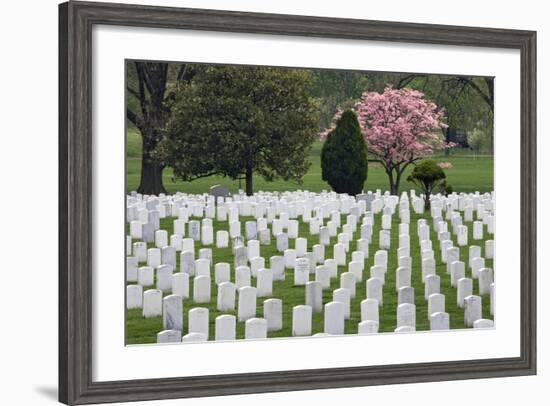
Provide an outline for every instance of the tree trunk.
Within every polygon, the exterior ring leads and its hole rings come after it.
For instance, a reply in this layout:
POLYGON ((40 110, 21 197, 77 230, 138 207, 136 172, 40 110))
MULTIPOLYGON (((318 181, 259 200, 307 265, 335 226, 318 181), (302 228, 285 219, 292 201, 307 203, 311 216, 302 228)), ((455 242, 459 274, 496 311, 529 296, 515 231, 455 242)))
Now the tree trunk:
POLYGON ((157 195, 161 193, 166 193, 162 179, 162 172, 164 167, 153 159, 155 149, 162 138, 161 129, 165 126, 169 113, 164 103, 166 88, 168 67, 167 63, 158 63, 134 62, 138 80, 138 90, 133 92, 139 100, 141 109, 138 114, 132 113, 128 118, 132 120, 142 135, 142 155, 140 184, 138 188, 139 193, 151 195, 157 195))
POLYGON ((146 194, 151 195, 158 195, 161 193, 166 193, 163 183, 162 176, 163 167, 157 163, 148 159, 143 158, 142 160, 141 177, 140 184, 138 189, 138 193, 146 194))
POLYGON ((426 191, 424 201, 425 199, 424 209, 429 212, 431 208, 430 197, 430 192, 427 192, 426 191))
POLYGON ((390 185, 390 194, 393 195, 398 195, 398 185, 394 183, 393 183, 391 184, 390 185))
POLYGON ((148 126, 150 127, 141 127, 140 131, 142 135, 142 149, 141 172, 140 183, 137 191, 142 194, 153 195, 157 195, 161 193, 166 193, 163 183, 162 173, 165 166, 163 166, 153 159, 153 154, 158 143, 159 138, 157 131, 154 127, 148 126))
POLYGON ((247 167, 246 172, 245 182, 246 192, 247 196, 252 196, 253 194, 253 171, 251 167, 247 167))
POLYGON ((388 170, 386 168, 386 172, 388 176, 390 187, 390 194, 392 195, 396 195, 398 194, 399 182, 399 174, 395 180, 394 179, 393 169, 388 170))
MULTIPOLYGON (((445 129, 445 139, 446 143, 449 143, 450 141, 450 126, 445 129)), ((448 148, 444 148, 445 156, 449 156, 450 154, 450 149, 448 148)))

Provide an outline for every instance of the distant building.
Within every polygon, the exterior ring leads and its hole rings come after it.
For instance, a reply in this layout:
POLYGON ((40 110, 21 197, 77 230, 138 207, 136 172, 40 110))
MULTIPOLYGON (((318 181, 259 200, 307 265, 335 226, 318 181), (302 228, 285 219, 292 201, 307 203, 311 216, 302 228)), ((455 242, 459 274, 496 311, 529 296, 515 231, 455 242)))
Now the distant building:
POLYGON ((456 128, 449 128, 447 133, 447 137, 446 141, 455 143, 459 145, 459 147, 465 148, 469 147, 468 141, 467 138, 467 134, 465 130, 456 128))

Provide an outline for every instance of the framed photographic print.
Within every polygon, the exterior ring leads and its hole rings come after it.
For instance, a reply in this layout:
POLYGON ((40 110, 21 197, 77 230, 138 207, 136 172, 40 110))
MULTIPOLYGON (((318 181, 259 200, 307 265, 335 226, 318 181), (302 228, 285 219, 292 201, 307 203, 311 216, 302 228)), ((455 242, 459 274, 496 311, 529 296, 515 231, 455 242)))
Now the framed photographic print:
POLYGON ((535 32, 525 31, 98 3, 72 2, 60 4, 60 142, 60 402, 75 404, 237 394, 536 374, 536 190, 536 114, 535 32))

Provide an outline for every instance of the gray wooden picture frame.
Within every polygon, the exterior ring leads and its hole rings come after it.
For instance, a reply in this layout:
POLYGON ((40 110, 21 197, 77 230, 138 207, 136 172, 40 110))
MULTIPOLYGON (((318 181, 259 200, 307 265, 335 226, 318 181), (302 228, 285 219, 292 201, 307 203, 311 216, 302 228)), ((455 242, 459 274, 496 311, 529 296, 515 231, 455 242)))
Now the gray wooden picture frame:
POLYGON ((59 5, 59 401, 68 404, 78 404, 223 395, 450 380, 527 375, 536 374, 536 32, 526 31, 328 18, 99 3, 70 2, 59 5), (92 190, 92 76, 92 28, 94 24, 269 34, 398 42, 517 49, 521 55, 521 245, 520 249, 521 271, 521 355, 516 358, 484 359, 461 361, 272 372, 141 380, 98 382, 92 380, 92 190))

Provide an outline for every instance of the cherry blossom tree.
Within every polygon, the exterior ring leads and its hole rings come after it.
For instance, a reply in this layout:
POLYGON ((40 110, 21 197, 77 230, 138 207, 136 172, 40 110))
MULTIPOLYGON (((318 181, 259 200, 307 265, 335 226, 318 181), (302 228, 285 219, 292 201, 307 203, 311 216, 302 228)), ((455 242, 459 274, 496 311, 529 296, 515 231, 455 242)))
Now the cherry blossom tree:
MULTIPOLYGON (((362 132, 368 147, 370 161, 381 163, 388 177, 391 194, 397 194, 402 177, 407 167, 423 157, 432 154, 438 149, 443 149, 453 145, 444 142, 436 130, 448 127, 443 121, 444 113, 433 103, 425 99, 422 92, 408 88, 398 89, 386 87, 383 93, 365 91, 354 109, 358 117, 362 132)), ((342 114, 339 110, 334 117, 336 121, 342 114)), ((325 137, 331 129, 322 132, 320 136, 325 137)))

